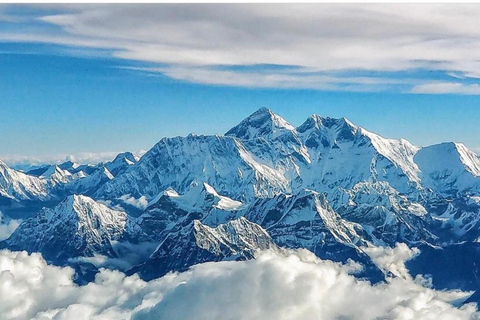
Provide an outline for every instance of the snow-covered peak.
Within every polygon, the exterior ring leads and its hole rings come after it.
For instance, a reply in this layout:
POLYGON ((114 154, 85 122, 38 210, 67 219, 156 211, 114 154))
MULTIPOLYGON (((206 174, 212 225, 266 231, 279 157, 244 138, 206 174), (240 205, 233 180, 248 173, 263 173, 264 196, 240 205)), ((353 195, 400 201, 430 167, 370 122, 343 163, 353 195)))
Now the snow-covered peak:
POLYGON ((315 129, 319 130, 323 128, 329 128, 327 129, 335 128, 339 128, 343 127, 348 128, 352 131, 358 130, 358 127, 349 120, 343 117, 339 118, 323 117, 317 114, 313 114, 301 125, 297 129, 297 131, 302 133, 310 130, 315 129))
POLYGON ((346 141, 353 141, 359 131, 359 127, 355 125, 346 118, 339 118, 339 119, 327 117, 322 117, 317 114, 313 114, 301 125, 296 129, 302 141, 307 148, 314 148, 312 149, 337 147, 339 143, 346 141))
POLYGON ((146 262, 134 268, 131 272, 138 272, 143 279, 148 280, 165 274, 170 271, 182 271, 187 269, 192 265, 208 261, 237 260, 250 259, 254 257, 256 252, 268 249, 275 250, 279 250, 277 246, 267 232, 259 225, 251 222, 241 216, 239 219, 229 221, 214 228, 204 224, 198 220, 193 220, 180 229, 172 232, 165 237, 146 262))
POLYGON ((88 222, 88 220, 97 219, 101 226, 114 225, 120 227, 125 224, 126 216, 125 212, 111 209, 105 205, 97 202, 89 197, 82 195, 74 195, 69 196, 54 209, 57 218, 62 217, 67 218, 67 217, 71 218, 73 216, 77 219, 88 222))
POLYGON ((69 160, 59 165, 58 166, 63 170, 67 170, 71 172, 73 174, 80 165, 74 162, 69 160))
MULTIPOLYGON (((114 177, 110 172, 105 166, 102 166, 89 175, 84 175, 86 174, 76 176, 77 179, 74 180, 67 186, 70 192, 80 194, 85 194, 89 195, 95 191, 101 186, 107 182, 112 180, 114 177)), ((84 171, 79 171, 78 174, 84 171)))
POLYGON ((476 177, 480 175, 480 161, 477 155, 472 151, 467 148, 464 144, 451 142, 446 142, 422 148, 415 157, 415 161, 424 169, 430 169, 427 171, 450 170, 457 170, 462 169, 466 170, 476 177))
POLYGON ((165 190, 164 190, 162 194, 166 196, 173 197, 179 197, 179 196, 178 192, 174 189, 170 187, 165 190))
POLYGON ((262 227, 249 221, 243 217, 239 218, 213 228, 203 224, 199 220, 195 220, 193 228, 196 242, 199 247, 206 250, 218 256, 230 256, 241 255, 245 257, 253 257, 254 253, 261 250, 272 249, 277 248, 270 236, 262 227))
POLYGON ((225 134, 228 136, 233 136, 237 138, 246 140, 253 139, 260 137, 269 137, 274 138, 280 135, 286 131, 294 132, 295 130, 294 126, 278 115, 274 113, 269 109, 263 107, 258 110, 242 121, 238 125, 231 129, 225 134))
POLYGON ((242 202, 234 200, 228 197, 220 195, 218 193, 212 186, 205 182, 204 182, 192 187, 188 192, 181 196, 174 196, 174 201, 187 208, 215 208, 225 210, 237 210, 242 206, 242 202))
POLYGON ((17 200, 48 200, 51 196, 48 192, 47 183, 45 179, 41 179, 37 177, 29 175, 11 168, 6 164, 0 160, 0 196, 17 200))
POLYGON ((138 162, 139 158, 132 153, 130 152, 125 152, 117 155, 114 160, 108 162, 104 165, 114 177, 125 172, 129 167, 137 162, 138 162))
POLYGON ((463 143, 454 143, 456 149, 459 155, 461 161, 464 165, 468 172, 469 171, 473 176, 477 177, 480 176, 480 160, 477 154, 471 150, 466 147, 463 143))
POLYGON ((369 179, 389 181, 394 187, 398 187, 401 192, 406 192, 412 187, 418 187, 419 181, 418 174, 419 170, 412 158, 419 149, 405 140, 387 139, 382 137, 354 124, 346 118, 335 119, 314 114, 307 119, 297 130, 300 139, 307 149, 311 163, 302 177, 305 187, 320 191, 337 186, 348 188, 352 187, 355 183, 369 179))
POLYGON ((71 173, 69 171, 61 169, 58 165, 53 165, 48 168, 40 177, 41 178, 48 179, 50 180, 52 184, 67 183, 73 178, 71 173))
POLYGON ((132 163, 134 163, 138 161, 139 159, 139 157, 135 155, 131 152, 127 152, 129 151, 125 152, 124 152, 117 155, 113 161, 114 161, 118 160, 123 159, 130 161, 132 163))
POLYGON ((48 167, 48 169, 40 175, 40 177, 47 178, 51 177, 51 176, 57 172, 64 171, 58 167, 60 166, 55 165, 51 165, 53 166, 48 167))
MULTIPOLYGON (((107 198, 117 198, 127 194, 136 197, 146 196, 148 201, 156 197, 168 187, 172 187, 181 194, 185 194, 195 182, 199 183, 206 182, 221 194, 233 198, 243 200, 254 195, 270 195, 289 188, 286 180, 281 173, 274 170, 261 158, 248 151, 243 143, 238 139, 232 137, 218 136, 204 136, 190 135, 186 137, 163 138, 135 164, 128 171, 102 186, 96 193, 96 197, 107 198)), ((263 145, 262 155, 275 156, 276 149, 270 145, 263 145)))
POLYGON ((399 168, 408 178, 411 182, 419 183, 419 169, 417 165, 414 161, 414 156, 420 149, 419 147, 415 146, 405 139, 388 139, 364 129, 365 128, 360 128, 361 134, 368 138, 375 149, 379 154, 386 158, 399 168))
POLYGON ((422 183, 429 187, 442 192, 453 192, 460 191, 474 187, 480 182, 476 178, 480 176, 480 159, 475 153, 467 148, 464 144, 451 142, 447 142, 422 148, 417 152, 414 159, 421 171, 422 183))
POLYGON ((92 256, 97 253, 111 256, 115 255, 112 246, 111 241, 120 239, 126 231, 127 217, 125 212, 114 210, 85 196, 72 194, 52 209, 45 208, 36 216, 25 221, 20 225, 6 242, 9 247, 18 250, 40 251, 49 260, 63 263, 70 258, 78 256, 92 256))

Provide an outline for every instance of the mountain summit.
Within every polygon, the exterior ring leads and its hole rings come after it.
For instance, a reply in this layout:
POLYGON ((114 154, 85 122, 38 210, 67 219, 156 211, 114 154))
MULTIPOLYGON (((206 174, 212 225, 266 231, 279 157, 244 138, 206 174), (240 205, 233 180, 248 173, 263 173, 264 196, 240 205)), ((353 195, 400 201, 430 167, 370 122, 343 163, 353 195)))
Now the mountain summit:
POLYGON ((261 137, 266 138, 270 137, 271 138, 275 137, 281 134, 285 131, 295 131, 294 127, 284 119, 267 108, 263 107, 258 110, 242 121, 236 126, 229 130, 225 135, 247 140, 261 137))
MULTIPOLYGON (((388 139, 367 130, 344 118, 335 119, 314 114, 297 128, 267 108, 260 108, 223 135, 189 135, 185 137, 163 138, 139 159, 130 153, 120 154, 112 161, 95 165, 80 165, 74 164, 45 167, 31 175, 16 171, 0 162, 0 201, 17 213, 22 206, 37 205, 30 210, 36 214, 25 221, 1 246, 16 250, 39 251, 50 261, 61 264, 69 263, 69 259, 100 256, 119 261, 126 257, 137 257, 131 261, 122 261, 147 279, 172 271, 185 269, 198 262, 253 258, 259 249, 306 248, 324 259, 346 262, 352 259, 364 265, 362 276, 374 281, 382 280, 383 273, 367 253, 366 247, 394 246, 398 242, 425 247, 425 252, 442 261, 455 250, 450 250, 452 244, 471 251, 480 237, 480 158, 461 143, 446 143, 424 147, 415 146, 403 139, 388 139)), ((444 284, 461 283, 466 290, 478 290, 469 281, 446 276, 444 284)), ((473 253, 465 265, 475 266, 480 254, 473 253)), ((420 271, 427 267, 419 262, 420 271)), ((422 256, 418 261, 429 260, 422 256)))

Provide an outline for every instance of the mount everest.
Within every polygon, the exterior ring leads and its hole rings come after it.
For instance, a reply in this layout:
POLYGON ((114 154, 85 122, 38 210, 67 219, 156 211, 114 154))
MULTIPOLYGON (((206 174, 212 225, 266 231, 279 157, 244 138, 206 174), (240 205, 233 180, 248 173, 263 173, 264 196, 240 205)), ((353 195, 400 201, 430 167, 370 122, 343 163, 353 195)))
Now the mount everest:
POLYGON ((152 279, 173 271, 183 271, 200 262, 250 259, 263 249, 306 248, 323 259, 345 262, 351 259, 363 265, 363 271, 358 275, 374 282, 383 280, 384 275, 365 249, 377 246, 392 247, 400 241, 422 252, 408 264, 414 274, 433 274, 433 284, 439 288, 458 288, 475 291, 479 289, 476 266, 480 258, 480 158, 463 144, 450 142, 426 147, 417 147, 405 140, 386 139, 344 119, 336 119, 313 115, 297 128, 269 109, 261 108, 222 136, 189 135, 185 137, 163 138, 139 159, 130 153, 122 153, 110 162, 93 165, 81 165, 70 162, 42 167, 26 172, 16 171, 0 161, 0 209, 6 217, 24 220, 10 237, 0 243, 1 248, 39 252, 52 264, 75 266, 79 278, 85 280, 100 267, 105 265, 152 279), (452 259, 458 259, 458 252, 469 252, 461 257, 462 264, 445 264, 452 259))

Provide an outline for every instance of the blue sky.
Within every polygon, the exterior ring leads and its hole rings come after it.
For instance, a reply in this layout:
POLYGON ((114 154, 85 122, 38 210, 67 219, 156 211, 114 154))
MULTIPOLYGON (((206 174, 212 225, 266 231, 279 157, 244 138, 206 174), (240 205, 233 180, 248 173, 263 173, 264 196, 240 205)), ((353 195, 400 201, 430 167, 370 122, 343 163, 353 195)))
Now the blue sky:
POLYGON ((222 134, 260 107, 267 106, 295 125, 299 125, 312 113, 334 117, 346 117, 357 124, 386 137, 405 138, 417 145, 427 145, 450 140, 462 142, 479 152, 480 90, 477 84, 480 56, 480 25, 476 28, 479 7, 403 7, 401 11, 388 6, 337 6, 327 5, 310 7, 260 6, 165 6, 52 5, 22 6, 0 5, 0 109, 3 121, 0 127, 0 158, 12 164, 21 161, 60 161, 70 154, 84 162, 113 157, 116 152, 147 150, 164 136, 186 135, 191 132, 201 134, 222 134), (463 20, 465 27, 452 24, 463 20))

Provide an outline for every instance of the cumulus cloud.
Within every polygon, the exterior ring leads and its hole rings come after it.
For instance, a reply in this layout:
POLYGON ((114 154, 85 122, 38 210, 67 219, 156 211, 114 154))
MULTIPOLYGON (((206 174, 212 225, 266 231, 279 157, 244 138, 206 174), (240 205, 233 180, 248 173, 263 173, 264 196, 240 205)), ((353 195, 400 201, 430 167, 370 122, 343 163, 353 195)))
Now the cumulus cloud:
POLYGON ((395 276, 400 277, 404 279, 411 279, 408 271, 405 265, 405 262, 411 259, 421 252, 416 248, 410 248, 404 243, 398 243, 395 248, 383 247, 367 247, 362 249, 370 256, 372 260, 379 268, 385 272, 389 272, 395 276))
MULTIPOLYGON (((110 50, 114 57, 132 60, 160 63, 163 67, 150 69, 178 79, 195 82, 226 85, 339 90, 381 90, 392 86, 364 84, 364 80, 352 79, 348 71, 357 70, 376 72, 391 72, 411 70, 438 70, 463 77, 480 78, 480 23, 478 19, 480 9, 479 5, 385 4, 237 4, 215 5, 208 4, 190 5, 94 5, 43 5, 36 8, 48 9, 48 15, 37 14, 34 18, 43 23, 34 28, 12 29, 7 32, 0 32, 0 40, 48 43, 80 48, 110 50), (289 70, 277 74, 256 69, 246 73, 239 67, 259 65, 295 66, 308 73, 289 70), (215 70, 217 66, 232 67, 225 71, 215 70), (347 72, 339 75, 330 72, 347 72)), ((373 82, 389 81, 381 76, 369 76, 373 82)), ((409 85, 410 79, 403 79, 397 86, 409 85)), ((464 90, 462 94, 472 94, 470 90, 464 90)), ((429 79, 422 79, 425 84, 429 79)))
POLYGON ((450 292, 446 295, 441 292, 426 288, 408 279, 394 278, 387 283, 372 285, 368 282, 359 280, 350 274, 357 267, 320 260, 307 250, 291 251, 284 255, 272 252, 264 252, 254 260, 239 262, 233 261, 201 264, 184 273, 173 273, 149 282, 144 282, 135 275, 127 277, 121 272, 102 269, 94 282, 84 286, 76 286, 72 281, 73 270, 68 267, 64 268, 47 265, 39 254, 28 254, 24 252, 13 252, 0 250, 0 318, 7 320, 14 319, 236 319, 371 319, 480 319, 474 305, 469 304, 457 309, 449 302, 464 299, 469 295, 462 292, 450 292))
POLYGON ((139 209, 143 209, 142 210, 146 208, 148 204, 147 198, 144 196, 142 196, 139 198, 138 199, 134 197, 129 194, 128 194, 121 196, 119 199, 123 201, 126 204, 131 205, 139 209))
POLYGON ((1 211, 0 212, 0 241, 2 241, 10 237, 10 236, 17 228, 21 223, 21 220, 17 220, 8 218, 3 215, 1 211))

